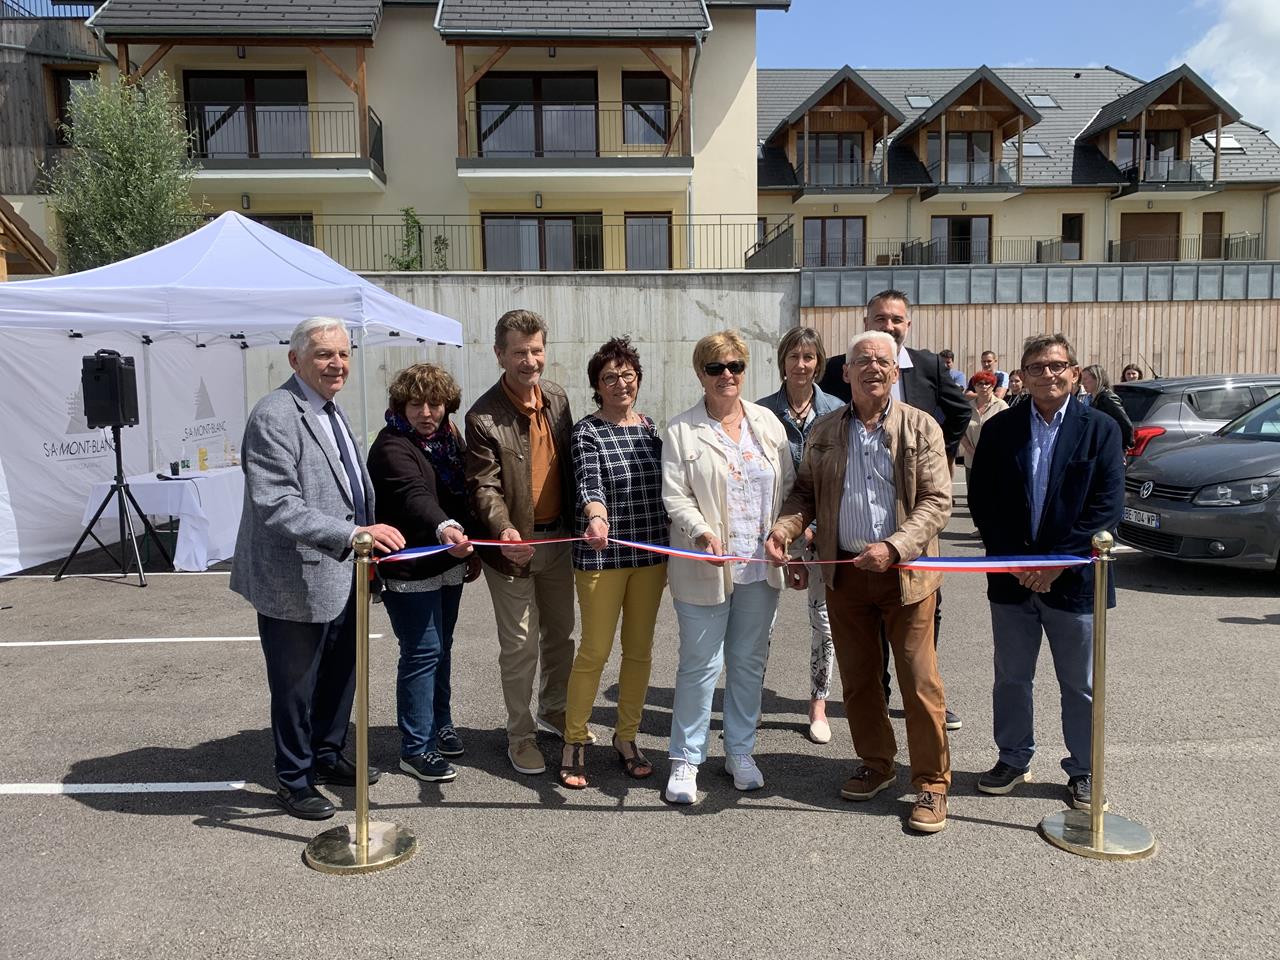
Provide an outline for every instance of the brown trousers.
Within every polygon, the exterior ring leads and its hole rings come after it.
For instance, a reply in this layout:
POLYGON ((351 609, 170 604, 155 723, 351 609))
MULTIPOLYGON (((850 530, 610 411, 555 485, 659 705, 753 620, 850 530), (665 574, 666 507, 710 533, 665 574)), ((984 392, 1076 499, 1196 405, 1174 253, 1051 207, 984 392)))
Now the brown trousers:
POLYGON ((933 643, 936 594, 910 606, 901 604, 898 571, 876 574, 843 563, 836 567, 834 587, 826 593, 833 642, 843 688, 845 709, 856 753, 865 766, 880 773, 893 773, 897 745, 889 718, 881 677, 883 666, 879 629, 883 623, 894 658, 904 705, 912 783, 917 791, 948 792, 951 779, 949 748, 945 727, 945 697, 933 643))

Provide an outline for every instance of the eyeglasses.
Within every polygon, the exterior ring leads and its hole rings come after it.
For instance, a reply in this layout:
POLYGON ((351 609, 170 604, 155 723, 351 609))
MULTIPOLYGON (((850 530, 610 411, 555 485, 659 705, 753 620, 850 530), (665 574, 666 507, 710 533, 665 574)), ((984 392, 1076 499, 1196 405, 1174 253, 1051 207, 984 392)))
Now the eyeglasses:
POLYGON ((1062 374, 1071 364, 1066 361, 1052 361, 1045 363, 1031 363, 1026 365, 1024 369, 1027 374, 1033 377, 1038 377, 1042 376, 1047 372, 1055 376, 1062 374))
POLYGON ((715 361, 704 364, 703 370, 706 375, 714 377, 720 376, 727 370, 734 375, 739 375, 743 373, 747 366, 746 362, 742 360, 735 360, 726 362, 715 361))
POLYGON ((853 366, 860 368, 864 368, 874 365, 881 369, 888 369, 894 364, 894 360, 887 358, 863 354, 861 354, 853 359, 853 366))
POLYGON ((605 387, 611 387, 615 386, 620 382, 626 385, 634 383, 637 379, 637 375, 634 370, 628 370, 621 373, 609 373, 602 376, 601 381, 605 387))

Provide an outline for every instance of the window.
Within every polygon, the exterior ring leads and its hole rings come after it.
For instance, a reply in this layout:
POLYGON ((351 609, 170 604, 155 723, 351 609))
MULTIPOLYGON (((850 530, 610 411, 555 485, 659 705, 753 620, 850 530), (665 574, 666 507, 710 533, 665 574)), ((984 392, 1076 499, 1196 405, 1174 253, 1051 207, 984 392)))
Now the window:
MULTIPOLYGON (((996 169, 992 154, 992 133, 987 131, 968 133, 949 133, 947 138, 946 175, 947 182, 961 184, 987 184, 996 182, 996 169)), ((931 176, 935 182, 942 182, 940 150, 940 133, 929 133, 927 140, 927 165, 931 176)))
POLYGON ((984 264, 990 262, 991 244, 991 218, 987 216, 934 216, 931 222, 931 237, 929 262, 936 264, 984 264))
POLYGON ((762 216, 757 218, 757 229, 756 234, 757 240, 757 244, 762 243, 768 231, 768 222, 767 217, 762 216))
POLYGON ((67 136, 61 127, 71 125, 69 106, 73 91, 93 81, 97 75, 97 71, 89 70, 54 69, 50 71, 53 88, 53 113, 55 142, 61 145, 67 143, 67 136))
POLYGON ((1082 260, 1083 230, 1084 215, 1079 213, 1064 213, 1061 219, 1061 260, 1082 260))
POLYGON ((315 245, 315 235, 313 219, 313 214, 285 214, 249 215, 248 218, 290 238, 309 245, 315 245))
POLYGON ((846 134, 811 134, 808 139, 808 174, 807 185, 820 186, 846 186, 862 184, 865 180, 863 162, 863 138, 861 133, 846 134))
MULTIPOLYGON (((1145 175, 1148 180, 1166 180, 1175 178, 1181 162, 1178 158, 1179 152, 1179 130, 1147 130, 1145 175)), ((1117 132, 1116 165, 1122 170, 1138 167, 1140 131, 1125 130, 1117 132)))
POLYGON ((517 215, 486 215, 482 217, 485 269, 491 271, 566 271, 603 269, 602 219, 601 214, 517 215))
MULTIPOLYGON (((1223 155, 1232 154, 1242 154, 1246 153, 1244 148, 1233 135, 1223 134, 1221 141, 1221 149, 1217 151, 1223 155)), ((1202 140, 1210 149, 1217 149, 1217 135, 1213 131, 1202 136, 1202 140)))
POLYGON ((1041 109, 1051 109, 1056 108, 1060 109, 1060 105, 1052 95, 1046 94, 1029 94, 1027 100, 1031 106, 1041 109))
POLYGON ((651 214, 626 214, 625 219, 626 270, 671 270, 671 215, 666 213, 651 214))
POLYGON ((624 145, 665 145, 670 132, 669 106, 670 102, 669 80, 660 73, 622 73, 623 127, 624 145))
MULTIPOLYGON (((194 156, 208 158, 306 157, 312 154, 306 72, 222 72, 187 72, 184 77, 187 124, 193 138, 192 151, 194 156)), ((334 111, 318 110, 317 123, 321 139, 315 148, 321 152, 356 152, 355 130, 344 126, 334 111)))
POLYGON ((554 73, 532 74, 491 71, 476 84, 476 102, 473 106, 476 123, 476 155, 521 158, 544 157, 594 157, 598 155, 596 74, 592 73, 554 73))
POLYGON ((926 109, 933 104, 933 99, 930 95, 907 94, 906 99, 909 106, 915 109, 926 109))
MULTIPOLYGON (((1049 156, 1047 152, 1041 143, 1037 141, 1024 139, 1023 144, 1022 155, 1024 158, 1041 157, 1045 157, 1049 156)), ((1005 155, 1016 156, 1017 152, 1017 140, 1005 141, 1004 148, 1005 155)))
POLYGON ((1201 259, 1222 259, 1223 255, 1224 221, 1224 212, 1203 212, 1202 217, 1201 259))
POLYGON ((824 218, 806 218, 804 222, 804 266, 863 266, 865 262, 865 217, 828 217, 824 218))
POLYGON ((1254 406, 1253 396, 1248 387, 1237 385, 1226 386, 1195 391, 1187 395, 1187 402, 1201 420, 1232 421, 1254 406))

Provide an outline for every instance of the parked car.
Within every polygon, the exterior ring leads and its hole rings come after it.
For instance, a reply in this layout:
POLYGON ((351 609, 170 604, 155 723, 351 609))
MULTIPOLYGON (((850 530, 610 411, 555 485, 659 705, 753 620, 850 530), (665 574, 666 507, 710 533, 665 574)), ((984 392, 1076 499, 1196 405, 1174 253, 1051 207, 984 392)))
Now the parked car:
POLYGON ((1275 570, 1280 548, 1280 434, 1280 395, 1274 395, 1222 428, 1141 457, 1127 467, 1125 505, 1117 536, 1120 542, 1152 554, 1192 561, 1217 563, 1225 566, 1275 570))
POLYGON ((1153 453, 1186 439, 1214 432, 1266 398, 1280 392, 1280 375, 1244 374, 1219 375, 1145 380, 1118 383, 1113 386, 1135 428, 1135 442, 1128 452, 1130 461, 1153 453))

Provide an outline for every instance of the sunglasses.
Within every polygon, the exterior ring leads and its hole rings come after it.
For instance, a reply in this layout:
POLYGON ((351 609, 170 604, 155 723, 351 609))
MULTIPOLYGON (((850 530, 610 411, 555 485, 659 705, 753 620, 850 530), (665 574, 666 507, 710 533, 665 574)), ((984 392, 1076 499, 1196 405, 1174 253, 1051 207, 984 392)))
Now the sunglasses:
POLYGON ((703 368, 704 373, 709 376, 716 377, 720 376, 727 370, 734 375, 739 375, 743 373, 747 366, 746 362, 742 360, 732 360, 734 361, 722 362, 718 361, 706 363, 703 368))

